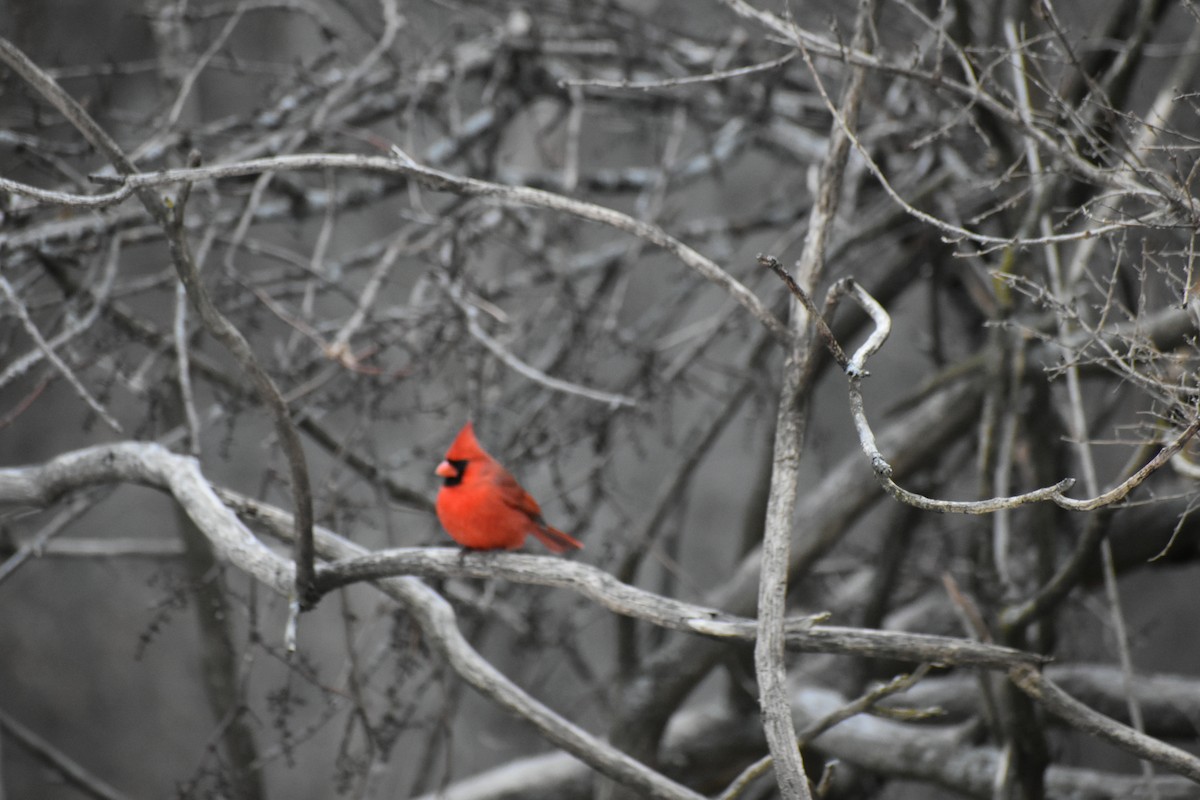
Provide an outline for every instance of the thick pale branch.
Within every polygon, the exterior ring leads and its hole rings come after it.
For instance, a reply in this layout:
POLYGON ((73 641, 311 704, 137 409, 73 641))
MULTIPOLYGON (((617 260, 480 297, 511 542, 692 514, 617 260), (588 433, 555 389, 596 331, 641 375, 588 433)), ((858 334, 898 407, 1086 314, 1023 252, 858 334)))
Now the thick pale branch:
MULTIPOLYGON (((909 689, 929 673, 929 665, 923 665, 910 674, 900 676, 886 684, 879 686, 808 724, 805 728, 797 733, 797 747, 803 748, 827 730, 848 719, 868 711, 886 697, 909 689)), ((742 771, 719 796, 717 800, 736 800, 751 783, 772 767, 774 759, 771 755, 767 755, 742 771)))
MULTIPOLYGON (((897 776, 941 786, 970 798, 993 798, 994 777, 1005 756, 998 748, 974 745, 964 739, 962 725, 913 724, 859 714, 826 732, 811 745, 826 758, 841 760, 884 776, 897 776)), ((587 779, 587 769, 562 753, 515 760, 446 786, 436 794, 423 795, 418 800, 511 800, 516 797, 553 798, 575 796, 572 790, 587 779)), ((663 761, 697 769, 711 762, 715 746, 722 754, 731 750, 759 752, 766 746, 759 727, 745 724, 744 713, 721 702, 681 712, 670 726, 663 743, 663 761)), ((1099 770, 1051 765, 1045 772, 1046 800, 1069 800, 1083 797, 1096 800, 1193 800, 1196 784, 1175 775, 1156 777, 1148 787, 1143 777, 1099 770)), ((847 698, 828 689, 802 689, 792 694, 792 710, 801 726, 823 719, 845 707, 847 698)))
MULTIPOLYGON (((472 648, 458 629, 455 612, 448 602, 432 589, 415 577, 390 577, 379 580, 377 584, 382 591, 404 604, 421 626, 430 644, 450 665, 461 678, 494 703, 533 725, 543 737, 585 762, 601 773, 650 797, 683 800, 700 800, 701 796, 674 782, 560 716, 521 689, 472 648)), ((224 491, 224 499, 244 516, 261 522, 276 536, 284 540, 290 539, 293 528, 290 517, 286 512, 234 492, 224 491)), ((315 530, 315 543, 319 556, 329 560, 359 559, 369 555, 369 551, 319 526, 315 530)), ((440 551, 447 560, 458 559, 459 552, 440 551)), ((554 565, 565 563, 560 559, 545 559, 554 565)))
POLYGON ((219 498, 201 472, 196 459, 175 454, 155 443, 131 442, 97 446, 60 455, 40 465, 0 469, 0 504, 45 507, 71 491, 96 485, 125 482, 153 486, 169 492, 197 526, 208 536, 217 552, 272 590, 286 594, 292 579, 292 565, 260 542, 219 498))
MULTIPOLYGON (((271 590, 288 596, 293 583, 292 564, 263 545, 218 497, 193 458, 177 455, 154 443, 127 443, 101 446, 62 455, 42 465, 0 469, 0 505, 47 505, 73 489, 110 482, 131 482, 163 489, 173 495, 196 525, 211 540, 217 552, 271 590)), ((581 758, 609 777, 642 791, 646 796, 674 800, 700 800, 700 796, 662 776, 563 718, 521 690, 470 646, 458 629, 453 609, 441 596, 415 578, 386 578, 378 584, 387 594, 404 603, 422 627, 430 642, 464 680, 501 706, 534 725, 545 738, 581 758)), ((270 526, 275 534, 288 541, 295 535, 292 516, 278 509, 240 497, 239 511, 270 526)), ((346 558, 362 556, 368 552, 327 530, 320 530, 319 549, 324 558, 346 558)))
MULTIPOLYGON (((498 552, 473 554, 445 548, 401 548, 376 552, 320 567, 317 582, 325 591, 352 583, 394 576, 501 578, 519 583, 556 587, 576 592, 614 612, 664 627, 720 639, 751 641, 756 639, 756 621, 705 606, 684 602, 633 587, 590 565, 553 557, 498 552)), ((1004 647, 941 636, 815 625, 813 617, 785 618, 782 630, 788 649, 951 665, 1007 668, 1015 664, 1043 662, 1044 657, 1004 647)), ((254 508, 247 499, 221 489, 222 496, 234 506, 244 510, 254 508)))

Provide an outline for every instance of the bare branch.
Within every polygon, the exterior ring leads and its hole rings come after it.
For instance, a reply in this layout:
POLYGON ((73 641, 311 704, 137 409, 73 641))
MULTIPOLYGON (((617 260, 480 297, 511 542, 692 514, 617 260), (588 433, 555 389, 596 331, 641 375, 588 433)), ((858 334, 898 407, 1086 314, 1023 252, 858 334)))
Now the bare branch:
POLYGON ((486 349, 507 366, 528 379, 555 391, 583 397, 606 405, 612 409, 638 406, 635 399, 623 395, 594 389, 547 375, 521 360, 485 331, 478 321, 479 310, 464 297, 461 287, 451 283, 445 276, 439 276, 439 282, 447 294, 464 315, 468 330, 486 349))
MULTIPOLYGON (((556 558, 505 553, 462 553, 451 549, 403 548, 384 550, 320 567, 317 583, 326 591, 361 581, 372 581, 392 576, 503 578, 517 583, 556 587, 574 591, 615 612, 669 628, 721 639, 752 641, 756 638, 756 621, 700 605, 687 603, 633 587, 592 566, 556 558)), ((873 658, 896 658, 909 661, 1007 668, 1014 663, 1041 662, 1041 657, 1011 649, 944 637, 817 625, 811 617, 786 618, 781 625, 788 648, 804 651, 850 654, 873 658)), ((262 506, 224 489, 221 496, 243 512, 262 510, 262 506)))
POLYGON ((292 566, 260 542, 220 500, 204 477, 195 459, 174 454, 155 443, 128 442, 93 447, 63 454, 37 466, 0 468, 0 504, 46 506, 69 492, 91 486, 119 482, 147 485, 168 490, 192 520, 209 538, 218 552, 256 580, 274 591, 286 594, 292 581, 292 566))
POLYGON ((0 275, 0 292, 13 308, 25 330, 45 357, 68 382, 79 396, 110 428, 119 433, 125 431, 120 424, 89 391, 74 372, 55 351, 42 335, 36 324, 30 317, 26 308, 15 290, 4 275, 0 275))
POLYGON ((1065 479, 1054 485, 1018 495, 977 501, 948 501, 929 498, 902 488, 892 480, 892 468, 880 451, 865 412, 861 388, 862 379, 868 374, 865 367, 866 360, 883 345, 890 331, 890 318, 882 306, 853 279, 847 278, 839 282, 835 290, 847 292, 871 317, 875 324, 874 331, 852 357, 846 359, 839 346, 834 354, 836 360, 839 354, 848 378, 850 406, 860 444, 879 482, 897 500, 921 509, 948 513, 987 514, 1003 509, 1020 507, 1029 503, 1047 500, 1058 502, 1062 494, 1075 484, 1073 479, 1065 479))
POLYGON ((1075 500, 1067 497, 1057 496, 1053 498, 1054 502, 1067 509, 1079 511, 1088 511, 1111 505, 1124 499, 1131 492, 1139 486, 1153 473, 1172 460, 1195 435, 1200 429, 1200 415, 1198 415, 1181 433, 1161 448, 1156 455, 1128 478, 1109 491, 1099 494, 1092 498, 1084 500, 1075 500))
MULTIPOLYGON (((147 210, 167 234, 174 265, 205 325, 230 352, 249 375, 272 416, 289 464, 296 511, 296 604, 304 604, 314 573, 311 538, 312 518, 312 500, 304 454, 287 407, 269 375, 260 367, 246 339, 213 305, 204 289, 186 237, 183 213, 191 182, 186 182, 177 207, 170 211, 146 185, 134 188, 147 210)), ((0 57, 58 109, 91 143, 103 152, 122 174, 130 175, 136 172, 135 166, 123 153, 119 145, 53 80, 8 41, 0 38, 0 57)), ((193 155, 191 168, 196 169, 198 156, 193 155)), ((1 288, 12 294, 5 281, 1 288)))
POLYGON ((130 796, 118 791, 78 762, 4 712, 0 709, 0 729, 46 764, 70 784, 87 796, 103 800, 129 800, 130 796))
MULTIPOLYGON (((606 776, 655 797, 684 800, 699 800, 700 795, 666 778, 560 716, 520 689, 470 646, 458 629, 455 612, 446 600, 417 579, 408 576, 380 579, 379 586, 385 593, 404 604, 421 626, 430 644, 465 681, 501 707, 532 724, 543 737, 584 761, 606 776)), ((227 493, 227 498, 236 501, 241 513, 269 526, 276 537, 290 538, 293 528, 288 514, 244 496, 227 493)), ((316 546, 323 559, 338 560, 368 556, 367 550, 317 526, 316 546)), ((443 551, 449 562, 459 556, 453 551, 443 551)), ((421 548, 421 556, 437 552, 421 548)), ((552 558, 551 564, 570 563, 552 558)))
MULTIPOLYGON (((313 502, 305 454, 287 404, 274 381, 259 362, 246 338, 213 303, 204 287, 193 253, 187 241, 184 218, 186 195, 181 195, 180 203, 173 207, 165 228, 172 255, 172 260, 180 280, 206 328, 233 356, 241 368, 250 378, 266 408, 270 413, 288 464, 295 509, 296 537, 294 543, 295 575, 295 590, 293 596, 293 613, 287 628, 294 632, 295 613, 308 607, 315 599, 313 584, 315 574, 314 553, 312 542, 313 502)), ((294 649, 294 636, 291 636, 290 649, 294 649)))
POLYGON ((195 182, 262 174, 270 172, 345 169, 405 175, 432 189, 491 199, 506 204, 540 207, 601 223, 643 239, 672 253, 686 265, 726 291, 757 319, 783 341, 789 340, 785 325, 772 314, 753 293, 712 261, 658 227, 611 209, 537 189, 499 184, 472 178, 460 177, 409 161, 354 155, 285 155, 222 165, 209 165, 194 169, 178 169, 130 176, 128 185, 137 190, 183 182, 195 182))
POLYGON ((560 81, 558 85, 569 88, 590 88, 646 90, 675 87, 702 83, 717 82, 775 69, 788 63, 797 56, 798 52, 792 51, 778 58, 750 66, 711 72, 707 74, 653 81, 608 80, 600 79, 565 79, 560 81))
POLYGON ((1119 747, 1140 757, 1165 766, 1200 784, 1200 758, 1123 725, 1093 710, 1071 697, 1055 684, 1032 667, 1015 667, 1010 673, 1010 678, 1023 691, 1055 715, 1084 732, 1104 739, 1119 747))
MULTIPOLYGON (((802 748, 834 726, 854 716, 868 711, 886 697, 909 689, 923 679, 929 672, 929 665, 923 665, 911 674, 900 676, 871 690, 858 698, 814 721, 797 734, 797 747, 802 748)), ((768 755, 748 767, 718 796, 717 800, 734 800, 746 790, 752 782, 765 773, 773 764, 773 757, 768 755)))

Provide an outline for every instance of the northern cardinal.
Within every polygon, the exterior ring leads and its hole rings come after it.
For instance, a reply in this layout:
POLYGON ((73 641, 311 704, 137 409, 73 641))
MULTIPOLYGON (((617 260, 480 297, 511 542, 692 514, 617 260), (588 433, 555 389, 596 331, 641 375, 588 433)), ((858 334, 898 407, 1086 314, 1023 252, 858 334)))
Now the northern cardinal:
POLYGON ((552 552, 561 553, 570 548, 582 548, 582 544, 571 536, 546 524, 538 504, 520 485, 517 480, 482 448, 475 436, 472 423, 467 421, 434 472, 445 479, 439 490, 436 503, 437 516, 448 534, 465 548, 478 550, 515 549, 522 546, 528 534, 532 533, 552 552))

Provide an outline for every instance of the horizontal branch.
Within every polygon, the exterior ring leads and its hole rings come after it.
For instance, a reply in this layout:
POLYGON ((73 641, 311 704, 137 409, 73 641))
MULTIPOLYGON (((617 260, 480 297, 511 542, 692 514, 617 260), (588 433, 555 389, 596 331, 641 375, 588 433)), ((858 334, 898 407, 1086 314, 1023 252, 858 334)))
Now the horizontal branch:
MULTIPOLYGON (((57 539, 39 546, 32 542, 22 542, 17 548, 18 553, 30 552, 35 558, 67 558, 90 559, 117 558, 170 559, 183 557, 184 553, 182 545, 177 542, 147 537, 127 537, 105 538, 92 537, 57 539)), ((0 547, 0 557, 6 554, 0 547)))
MULTIPOLYGON (((221 499, 202 475, 196 459, 175 454, 155 443, 128 442, 98 446, 61 455, 43 464, 0 469, 0 505, 46 506, 74 489, 111 482, 129 482, 169 491, 221 556, 275 592, 287 597, 292 587, 293 565, 259 541, 221 499)), ((445 599, 416 578, 392 578, 378 583, 383 592, 403 603, 417 621, 431 645, 463 679, 496 704, 529 722, 549 741, 570 752, 604 774, 641 791, 645 796, 670 800, 702 800, 701 796, 670 780, 570 722, 527 694, 472 648, 457 627, 455 611, 445 599)), ((265 523, 282 540, 293 538, 293 515, 227 491, 226 497, 245 514, 265 523)), ((323 558, 349 558, 367 554, 365 550, 326 529, 320 529, 316 545, 323 558)))
MULTIPOLYGON (((387 173, 410 178, 432 189, 468 196, 489 198, 502 203, 543 208, 568 214, 612 227, 651 243, 673 254, 687 266, 724 290, 783 342, 789 342, 792 337, 785 324, 769 310, 763 302, 744 285, 715 263, 658 226, 612 209, 539 189, 507 185, 455 175, 407 160, 349 154, 304 154, 252 159, 243 162, 141 173, 118 178, 93 176, 97 180, 116 183, 120 188, 105 196, 114 205, 142 190, 180 183, 191 183, 285 171, 344 170, 387 173)), ((95 208, 96 196, 78 195, 79 204, 95 208)))
MULTIPOLYGON (((500 552, 476 553, 447 548, 396 548, 337 562, 318 568, 318 586, 325 591, 352 583, 394 576, 501 578, 519 583, 561 588, 576 592, 614 612, 667 628, 716 638, 750 642, 756 640, 756 621, 725 613, 713 608, 681 601, 627 585, 595 566, 553 557, 500 552)), ((785 620, 785 636, 788 649, 949 665, 965 665, 1005 669, 1013 665, 1044 662, 1045 657, 1008 648, 944 636, 815 625, 812 617, 785 620)))

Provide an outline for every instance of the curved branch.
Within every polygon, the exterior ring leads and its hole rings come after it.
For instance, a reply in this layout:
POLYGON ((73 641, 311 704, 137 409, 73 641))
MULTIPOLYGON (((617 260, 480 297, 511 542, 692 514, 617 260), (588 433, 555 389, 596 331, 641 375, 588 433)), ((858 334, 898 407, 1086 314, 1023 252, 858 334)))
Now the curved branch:
POLYGON ((477 308, 465 299, 460 286, 453 284, 443 276, 439 276, 439 282, 449 297, 465 316, 468 332, 499 360, 511 369, 536 383, 555 391, 582 397, 605 404, 611 409, 637 406, 637 401, 628 396, 596 389, 553 377, 530 365, 520 359, 484 330, 478 320, 479 313, 477 308))
MULTIPOLYGON (((105 182, 115 181, 136 191, 166 185, 263 174, 268 172, 343 169, 403 175, 432 189, 469 196, 490 198, 504 204, 532 206, 568 214, 612 227, 651 243, 673 254, 687 266, 728 293, 781 341, 788 342, 793 338, 786 326, 743 284, 715 263, 658 226, 612 209, 538 189, 500 184, 473 178, 461 177, 408 160, 346 154, 306 154, 254 159, 236 163, 141 173, 118 179, 92 177, 105 182)), ((79 195, 91 203, 93 196, 79 195)))
POLYGON ((211 540, 216 551, 239 568, 274 591, 286 594, 292 579, 292 565, 258 540, 232 511, 224 505, 203 475, 195 458, 175 454, 158 444, 145 442, 126 442, 96 446, 63 454, 39 465, 0 469, 0 505, 46 506, 67 493, 78 489, 107 483, 128 482, 164 489, 172 495, 191 519, 211 540))
MULTIPOLYGON (((404 604, 420 625, 429 643, 465 681, 494 703, 533 725, 544 738, 593 767, 597 771, 650 797, 672 800, 702 800, 702 796, 669 779, 602 740, 591 735, 526 693, 471 647, 458 628, 454 609, 444 598, 416 577, 384 577, 376 584, 381 591, 404 604)), ((289 540, 293 531, 290 515, 282 510, 228 490, 222 490, 222 497, 245 517, 262 522, 278 539, 289 540)), ((315 544, 320 557, 331 560, 361 559, 370 555, 368 550, 318 525, 315 529, 315 544)), ((460 559, 459 551, 416 549, 450 561, 460 559)), ((557 568, 571 563, 555 558, 550 560, 557 568)), ((519 558, 537 557, 496 554, 519 558)))
MULTIPOLYGON (((201 473, 195 458, 174 454, 155 443, 124 443, 99 446, 64 454, 40 465, 0 469, 0 504, 47 505, 72 489, 104 483, 126 481, 163 489, 171 493, 222 556, 272 590, 286 597, 293 586, 292 564, 263 545, 219 497, 201 473)), ((597 770, 652 797, 673 800, 702 800, 702 796, 668 779, 568 721, 520 689, 470 646, 457 627, 455 612, 445 599, 414 577, 383 579, 378 585, 387 594, 402 602, 421 626, 428 641, 463 679, 492 701, 534 725, 545 738, 593 766, 597 770)), ((243 514, 267 524, 277 536, 286 540, 294 536, 293 516, 276 508, 234 495, 243 514)), ((334 559, 363 556, 367 551, 325 529, 319 529, 318 544, 322 557, 334 559)))

